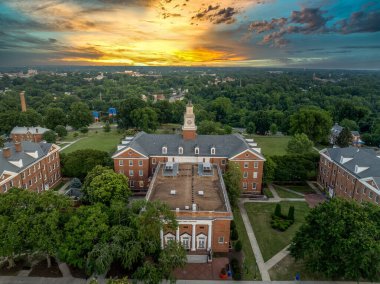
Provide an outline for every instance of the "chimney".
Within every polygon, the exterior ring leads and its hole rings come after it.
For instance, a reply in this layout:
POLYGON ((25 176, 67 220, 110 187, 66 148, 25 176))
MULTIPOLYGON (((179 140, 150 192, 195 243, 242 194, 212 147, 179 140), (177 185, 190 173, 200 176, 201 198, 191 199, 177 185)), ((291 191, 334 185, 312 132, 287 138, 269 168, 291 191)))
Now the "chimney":
POLYGON ((36 128, 36 133, 38 133, 38 128, 36 128))
POLYGON ((26 107, 25 95, 25 91, 21 91, 23 92, 20 92, 20 94, 21 108, 22 112, 26 112, 27 108, 26 107))
POLYGON ((16 152, 21 152, 22 150, 22 146, 21 142, 17 142, 13 145, 15 145, 15 148, 16 152))
POLYGON ((3 149, 3 157, 5 158, 9 158, 11 155, 11 149, 8 147, 4 148, 3 149))

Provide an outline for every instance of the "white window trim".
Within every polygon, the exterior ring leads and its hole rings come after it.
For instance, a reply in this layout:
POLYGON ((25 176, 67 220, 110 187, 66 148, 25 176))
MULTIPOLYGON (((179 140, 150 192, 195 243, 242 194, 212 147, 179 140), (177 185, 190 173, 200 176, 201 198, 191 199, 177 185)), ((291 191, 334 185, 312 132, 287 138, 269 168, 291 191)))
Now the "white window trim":
POLYGON ((162 154, 167 154, 167 147, 162 147, 162 154))
POLYGON ((211 150, 211 155, 215 155, 216 150, 215 147, 212 147, 211 150))
POLYGON ((199 155, 199 147, 195 147, 195 155, 199 155))
POLYGON ((181 155, 183 154, 183 147, 179 147, 178 150, 178 154, 181 155))

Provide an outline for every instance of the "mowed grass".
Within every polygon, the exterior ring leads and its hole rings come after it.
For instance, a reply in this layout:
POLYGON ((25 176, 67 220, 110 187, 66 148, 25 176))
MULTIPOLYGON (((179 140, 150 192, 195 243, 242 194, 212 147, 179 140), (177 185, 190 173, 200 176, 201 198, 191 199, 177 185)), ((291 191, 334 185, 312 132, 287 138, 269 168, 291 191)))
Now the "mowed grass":
POLYGON ((279 187, 280 186, 273 185, 277 193, 278 193, 279 197, 284 198, 303 198, 303 196, 290 192, 287 191, 279 187))
POLYGON ((267 156, 284 155, 288 152, 286 151, 288 143, 291 138, 290 136, 266 136, 254 135, 251 137, 255 140, 254 141, 258 143, 258 147, 262 149, 262 153, 267 156))
POLYGON ((246 203, 245 206, 251 224, 258 242, 264 261, 268 260, 289 244, 303 222, 305 217, 309 211, 309 208, 306 202, 280 202, 283 214, 286 216, 291 205, 295 207, 295 223, 284 232, 282 232, 272 229, 270 224, 271 216, 275 209, 276 203, 246 203))
MULTIPOLYGON (((107 152, 111 154, 116 150, 117 146, 122 138, 124 137, 124 133, 118 133, 115 129, 107 133, 101 130, 96 131, 90 131, 86 134, 81 134, 73 140, 81 138, 81 139, 63 150, 62 153, 69 153, 77 150, 84 149, 92 149, 99 150, 107 152)), ((63 147, 68 144, 62 144, 61 147, 63 147)))
POLYGON ((237 207, 234 211, 234 220, 236 227, 238 231, 239 237, 242 243, 242 250, 244 254, 244 262, 242 266, 243 268, 243 280, 261 280, 261 276, 256 263, 255 257, 252 250, 244 224, 242 219, 241 214, 237 207))
POLYGON ((288 188, 294 191, 304 194, 314 194, 316 193, 312 188, 307 185, 292 185, 290 186, 285 186, 288 188))

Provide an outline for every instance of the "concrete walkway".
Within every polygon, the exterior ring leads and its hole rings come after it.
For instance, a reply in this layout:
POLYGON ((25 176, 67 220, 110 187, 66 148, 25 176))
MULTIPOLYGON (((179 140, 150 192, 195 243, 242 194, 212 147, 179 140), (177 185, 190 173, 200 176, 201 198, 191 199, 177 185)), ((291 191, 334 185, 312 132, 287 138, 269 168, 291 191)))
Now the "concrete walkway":
POLYGON ((281 199, 278 194, 276 190, 275 189, 272 184, 269 184, 268 187, 270 191, 271 191, 273 195, 273 199, 278 200, 280 200, 281 199))
POLYGON ((322 193, 319 188, 315 186, 313 182, 309 181, 307 181, 307 183, 309 186, 310 187, 318 194, 321 194, 322 196, 322 193))
POLYGON ((61 262, 56 259, 56 261, 58 264, 58 266, 61 272, 63 277, 72 277, 71 271, 70 270, 67 264, 63 262, 61 262))
POLYGON ((58 193, 60 194, 64 194, 66 193, 66 189, 70 186, 72 179, 68 180, 59 190, 58 193))
POLYGON ((279 252, 266 262, 265 263, 266 268, 268 271, 275 265, 279 262, 290 253, 288 250, 288 248, 291 246, 289 245, 287 246, 279 252))
POLYGON ((239 202, 239 207, 241 215, 243 220, 252 249, 261 275, 262 280, 266 281, 270 281, 270 277, 262 256, 257 240, 255 236, 251 225, 246 211, 244 206, 244 202, 239 202))

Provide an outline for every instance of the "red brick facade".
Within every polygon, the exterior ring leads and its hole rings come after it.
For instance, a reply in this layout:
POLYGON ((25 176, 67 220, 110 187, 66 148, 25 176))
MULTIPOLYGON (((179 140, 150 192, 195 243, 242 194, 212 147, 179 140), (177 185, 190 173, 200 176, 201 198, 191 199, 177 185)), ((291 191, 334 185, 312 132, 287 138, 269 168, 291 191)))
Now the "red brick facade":
POLYGON ((10 136, 12 140, 13 141, 15 142, 28 141, 37 143, 42 141, 43 139, 43 134, 33 134, 29 132, 28 132, 24 134, 11 134, 10 136))

